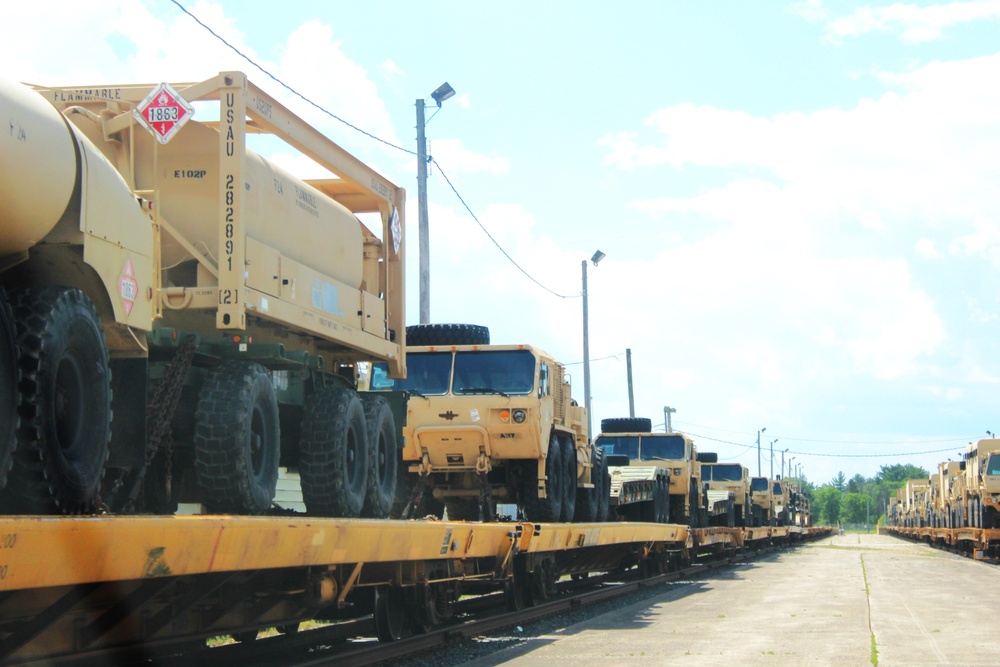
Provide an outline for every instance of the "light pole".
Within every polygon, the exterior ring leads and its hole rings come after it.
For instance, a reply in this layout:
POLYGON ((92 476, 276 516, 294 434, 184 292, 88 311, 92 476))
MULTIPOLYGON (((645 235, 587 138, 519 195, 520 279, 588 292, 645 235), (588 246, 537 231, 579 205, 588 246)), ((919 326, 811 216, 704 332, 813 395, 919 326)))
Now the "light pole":
MULTIPOLYGON (((592 417, 590 383, 590 367, 588 321, 588 301, 587 278, 587 261, 583 259, 581 263, 582 269, 582 292, 583 314, 583 341, 584 363, 584 378, 585 408, 587 412, 588 434, 588 440, 592 439, 592 417)), ((598 249, 591 258, 595 268, 606 255, 598 249)))
POLYGON ((794 473, 794 461, 796 457, 792 456, 794 457, 790 457, 789 464, 789 476, 790 476, 797 479, 797 477, 794 473))
POLYGON ((664 410, 665 427, 665 432, 669 433, 672 432, 671 418, 671 414, 676 413, 676 409, 671 407, 665 406, 663 410, 664 410))
POLYGON ((785 469, 784 456, 787 451, 788 453, 788 447, 781 452, 781 477, 783 481, 785 478, 785 469))
POLYGON ((761 475, 761 448, 760 439, 761 433, 766 432, 766 427, 762 427, 764 428, 759 429, 757 435, 758 462, 758 477, 762 476, 761 475))
MULTIPOLYGON (((426 150, 425 127, 425 100, 419 97, 416 101, 418 178, 418 230, 419 252, 419 323, 424 324, 429 323, 429 227, 427 201, 427 165, 430 160, 426 150)), ((431 94, 439 109, 443 101, 455 95, 454 90, 446 81, 431 94)))

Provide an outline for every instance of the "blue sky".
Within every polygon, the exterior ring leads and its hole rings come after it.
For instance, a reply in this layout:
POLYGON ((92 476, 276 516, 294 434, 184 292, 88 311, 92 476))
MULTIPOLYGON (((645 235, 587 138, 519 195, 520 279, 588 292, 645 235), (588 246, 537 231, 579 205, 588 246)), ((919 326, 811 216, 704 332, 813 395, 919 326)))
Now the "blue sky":
MULTIPOLYGON (((756 430, 766 426, 764 472, 771 438, 818 483, 842 471, 872 475, 884 464, 911 462, 932 467, 999 425, 997 408, 1000 368, 996 347, 1000 243, 1000 0, 941 2, 596 2, 289 2, 181 0, 186 8, 283 81, 342 118, 394 144, 415 151, 414 102, 447 80, 458 92, 427 125, 430 151, 485 227, 522 268, 551 292, 530 281, 500 253, 462 206, 434 166, 429 179, 432 321, 490 325, 494 341, 535 343, 570 365, 577 399, 583 398, 580 263, 600 248, 608 258, 588 271, 594 419, 628 415, 624 349, 632 349, 637 414, 662 424, 665 404, 677 408, 673 424, 727 460, 739 460, 757 473, 756 430)), ((415 159, 310 111, 220 43, 167 0, 103 0, 85 4, 41 1, 7 7, 0 28, 0 53, 7 78, 51 85, 201 80, 223 69, 239 69, 407 190, 408 320, 418 319, 415 159)), ((269 155, 303 176, 313 175, 300 155, 269 155)))

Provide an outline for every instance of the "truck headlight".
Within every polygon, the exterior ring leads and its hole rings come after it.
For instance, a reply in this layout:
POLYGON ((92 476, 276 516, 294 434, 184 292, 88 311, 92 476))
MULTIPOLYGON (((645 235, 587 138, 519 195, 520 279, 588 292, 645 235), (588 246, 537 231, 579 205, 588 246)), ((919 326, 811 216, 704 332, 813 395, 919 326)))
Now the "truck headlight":
POLYGON ((526 418, 526 411, 522 409, 515 409, 512 413, 514 423, 520 424, 525 422, 526 418))

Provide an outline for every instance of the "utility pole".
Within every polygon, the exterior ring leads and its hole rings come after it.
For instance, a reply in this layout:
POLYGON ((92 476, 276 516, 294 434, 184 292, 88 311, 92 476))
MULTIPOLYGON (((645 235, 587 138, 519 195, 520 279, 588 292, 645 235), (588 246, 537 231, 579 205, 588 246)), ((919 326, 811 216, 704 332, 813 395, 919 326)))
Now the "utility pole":
POLYGON ((419 98, 416 102, 417 137, 418 181, 418 230, 419 252, 419 324, 426 324, 430 322, 429 307, 429 228, 427 194, 427 162, 425 128, 425 99, 419 98))
POLYGON ((634 405, 633 384, 632 367, 631 358, 631 352, 630 348, 626 348, 627 372, 627 380, 629 404, 629 412, 630 418, 635 418, 635 413, 634 405))
POLYGON ((582 273, 582 296, 583 318, 583 338, 585 407, 587 414, 588 436, 588 441, 593 440, 592 431, 592 416, 590 386, 590 363, 589 348, 588 315, 587 272, 587 260, 581 261, 582 273))
POLYGON ((677 409, 667 406, 664 407, 665 432, 669 433, 673 432, 671 421, 671 414, 675 413, 677 409))
POLYGON ((773 445, 779 439, 771 440, 770 447, 770 479, 774 480, 773 469, 774 458, 773 453, 773 445))
POLYGON ((766 432, 766 427, 765 427, 758 430, 757 439, 758 461, 758 477, 762 476, 761 475, 761 446, 760 439, 761 433, 766 432))

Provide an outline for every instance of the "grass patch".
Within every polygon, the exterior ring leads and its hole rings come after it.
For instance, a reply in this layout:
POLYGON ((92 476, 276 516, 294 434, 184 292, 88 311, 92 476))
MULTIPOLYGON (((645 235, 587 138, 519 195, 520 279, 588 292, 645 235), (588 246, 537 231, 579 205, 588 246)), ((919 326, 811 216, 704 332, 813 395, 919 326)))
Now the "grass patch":
POLYGON ((868 621, 871 645, 870 661, 872 665, 877 667, 878 663, 878 651, 876 639, 873 631, 871 627, 870 590, 863 553, 860 557, 864 583, 865 583, 866 601, 868 605, 868 621))

